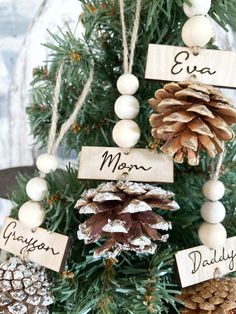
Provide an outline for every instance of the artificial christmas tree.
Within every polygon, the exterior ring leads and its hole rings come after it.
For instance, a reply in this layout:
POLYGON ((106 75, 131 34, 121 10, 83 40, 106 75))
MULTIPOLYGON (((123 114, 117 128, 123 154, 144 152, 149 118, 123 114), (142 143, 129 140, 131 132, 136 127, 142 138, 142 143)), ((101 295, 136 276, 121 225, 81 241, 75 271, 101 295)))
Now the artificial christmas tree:
MULTIPOLYGON (((175 275, 173 255, 178 250, 198 244, 197 230, 201 221, 199 209, 203 200, 200 192, 203 182, 208 179, 208 171, 211 159, 201 152, 201 161, 195 169, 185 163, 175 165, 175 183, 167 188, 174 191, 178 203, 181 209, 173 214, 167 210, 153 208, 153 213, 172 223, 173 227, 168 242, 160 245, 153 255, 145 254, 141 255, 128 251, 123 252, 115 258, 105 258, 93 259, 94 253, 102 242, 85 245, 77 237, 78 225, 86 225, 87 217, 74 208, 77 201, 85 190, 97 187, 97 182, 77 180, 77 171, 69 167, 66 171, 58 170, 47 175, 48 194, 44 200, 46 219, 43 226, 50 230, 65 234, 71 237, 72 243, 65 271, 58 273, 52 272, 55 301, 50 308, 50 313, 105 314, 177 313, 176 293, 179 289, 175 275)), ((62 125, 69 118, 89 76, 91 66, 94 67, 94 77, 89 93, 77 118, 64 138, 62 147, 66 153, 73 152, 79 153, 81 146, 87 145, 100 146, 115 146, 112 137, 112 130, 117 120, 114 111, 114 105, 119 95, 115 85, 122 72, 123 56, 122 35, 120 17, 120 9, 118 1, 93 1, 81 0, 84 12, 79 18, 85 28, 83 40, 78 39, 71 30, 61 30, 60 35, 52 35, 56 43, 47 45, 51 52, 50 63, 45 67, 34 70, 34 79, 32 83, 32 101, 27 110, 33 133, 37 141, 46 149, 51 122, 53 97, 59 68, 63 62, 62 81, 58 106, 58 124, 56 128, 58 134, 62 125)), ((140 113, 135 119, 141 131, 141 136, 137 146, 144 148, 148 146, 157 148, 157 144, 151 136, 150 132, 149 117, 152 111, 146 102, 161 85, 156 82, 151 82, 144 79, 144 70, 148 43, 181 44, 180 30, 186 19, 182 10, 183 0, 167 1, 146 0, 142 2, 138 35, 138 39, 134 56, 133 71, 139 80, 138 100, 140 104, 140 113)), ((236 228, 235 205, 235 175, 233 158, 236 152, 235 142, 230 142, 227 146, 227 153, 225 158, 222 179, 227 187, 227 191, 223 200, 227 213, 224 223, 230 236, 235 234, 236 228)), ((209 14, 224 27, 229 24, 234 24, 235 0, 225 1, 213 1, 209 14)), ((13 211, 12 216, 17 217, 19 209, 28 199, 25 188, 29 178, 20 176, 18 190, 13 193, 12 198, 17 205, 13 211)), ((133 22, 132 18, 136 10, 136 1, 125 1, 125 18, 127 22, 127 37, 129 40, 133 22)))

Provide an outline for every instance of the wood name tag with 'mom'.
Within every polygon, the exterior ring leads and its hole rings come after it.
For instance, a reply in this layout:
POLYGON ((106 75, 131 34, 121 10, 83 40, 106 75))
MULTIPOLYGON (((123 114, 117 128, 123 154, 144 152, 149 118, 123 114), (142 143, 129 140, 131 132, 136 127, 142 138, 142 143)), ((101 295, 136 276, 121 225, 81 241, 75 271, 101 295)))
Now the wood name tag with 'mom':
POLYGON ((202 83, 225 87, 231 87, 236 88, 236 78, 235 74, 236 64, 236 53, 231 51, 222 51, 206 49, 200 49, 199 54, 195 56, 190 48, 184 47, 171 46, 163 45, 149 44, 146 68, 145 78, 149 79, 169 81, 179 81, 188 80, 193 74, 195 78, 202 83))
POLYGON ((210 249, 205 246, 200 246, 180 251, 175 255, 180 279, 182 287, 186 287, 204 281, 214 278, 214 275, 217 273, 224 275, 228 273, 236 271, 236 237, 231 237, 233 238, 228 238, 223 246, 216 249, 210 249))
POLYGON ((130 154, 125 154, 120 148, 110 147, 82 147, 79 166, 78 178, 83 179, 108 180, 119 180, 123 178, 125 173, 128 180, 132 181, 153 182, 164 182, 173 183, 173 159, 170 157, 163 154, 158 154, 152 151, 145 149, 131 149, 130 154))
POLYGON ((67 256, 69 247, 69 237, 56 233, 52 233, 42 228, 38 228, 33 231, 25 226, 17 220, 8 217, 5 221, 4 225, 1 230, 0 237, 0 248, 9 252, 36 263, 58 272, 63 271, 67 256))

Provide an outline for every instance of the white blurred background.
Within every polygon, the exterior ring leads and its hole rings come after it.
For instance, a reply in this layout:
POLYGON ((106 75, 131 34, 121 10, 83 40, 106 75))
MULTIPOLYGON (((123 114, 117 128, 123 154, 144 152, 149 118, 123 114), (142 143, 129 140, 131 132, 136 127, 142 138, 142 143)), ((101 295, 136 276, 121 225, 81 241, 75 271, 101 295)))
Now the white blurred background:
MULTIPOLYGON (((51 32, 57 32, 57 26, 63 27, 67 21, 72 29, 76 27, 81 10, 80 4, 78 0, 0 0, 0 170, 11 167, 27 165, 32 165, 33 161, 32 147, 33 141, 29 134, 30 132, 25 112, 25 108, 29 102, 29 98, 30 82, 32 78, 32 69, 37 66, 42 64, 47 58, 47 49, 40 44, 51 40, 50 36, 47 31, 48 28, 51 32)), ((236 46, 236 36, 231 31, 227 33, 215 25, 216 31, 216 41, 222 50, 235 50, 236 46)), ((0 225, 7 214, 11 206, 10 201, 0 200, 0 225)), ((226 93, 231 97, 236 99, 235 92, 227 90, 226 93)), ((81 34, 82 27, 80 24, 77 28, 78 36, 81 34)))

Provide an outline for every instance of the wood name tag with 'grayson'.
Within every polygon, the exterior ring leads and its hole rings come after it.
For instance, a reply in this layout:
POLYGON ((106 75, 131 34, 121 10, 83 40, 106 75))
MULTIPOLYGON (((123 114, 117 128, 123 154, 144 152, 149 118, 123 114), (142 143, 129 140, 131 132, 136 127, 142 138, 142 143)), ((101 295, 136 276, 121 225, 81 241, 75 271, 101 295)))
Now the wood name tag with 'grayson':
POLYGON ((190 286, 200 282, 208 280, 214 278, 215 274, 224 275, 236 271, 236 237, 232 237, 227 239, 224 245, 216 249, 210 249, 205 246, 200 246, 180 251, 175 255, 180 279, 182 287, 190 286))
POLYGON ((69 237, 56 233, 52 233, 42 228, 38 228, 33 231, 25 226, 17 220, 8 217, 5 221, 4 225, 1 230, 0 237, 0 248, 7 251, 11 253, 27 259, 31 261, 58 272, 63 271, 66 260, 69 247, 69 237))
POLYGON ((125 173, 128 180, 132 181, 153 182, 166 182, 173 183, 173 162, 172 158, 163 154, 158 154, 152 151, 145 149, 131 149, 130 154, 125 154, 120 148, 110 147, 82 147, 79 166, 78 178, 83 179, 108 180, 119 180, 123 178, 125 173))
POLYGON ((184 47, 180 47, 163 45, 149 44, 146 68, 145 78, 154 80, 175 81, 179 81, 188 80, 193 74, 197 81, 211 85, 236 88, 236 78, 235 74, 236 64, 236 53, 231 51, 223 51, 204 49, 200 49, 198 55, 194 55, 191 49, 184 47))

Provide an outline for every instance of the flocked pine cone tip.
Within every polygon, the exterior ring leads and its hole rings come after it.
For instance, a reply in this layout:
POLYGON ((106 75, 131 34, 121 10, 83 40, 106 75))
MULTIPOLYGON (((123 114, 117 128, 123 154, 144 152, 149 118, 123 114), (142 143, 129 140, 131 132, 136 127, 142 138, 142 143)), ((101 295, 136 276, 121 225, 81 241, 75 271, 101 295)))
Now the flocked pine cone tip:
POLYGON ((53 303, 53 296, 51 290, 52 284, 48 277, 44 267, 31 262, 22 261, 19 257, 14 257, 0 265, 0 314, 50 314, 47 306, 53 303))
POLYGON ((86 244, 92 243, 102 239, 107 241, 95 251, 94 256, 97 257, 104 255, 114 257, 122 251, 129 250, 141 253, 154 253, 157 246, 153 241, 159 241, 166 242, 168 238, 168 234, 161 235, 157 230, 167 230, 171 228, 171 223, 164 220, 163 218, 152 211, 153 208, 159 208, 165 210, 175 210, 179 209, 178 204, 172 200, 174 194, 161 188, 146 184, 120 181, 116 182, 101 183, 96 189, 90 189, 84 192, 81 197, 77 202, 76 207, 81 214, 92 214, 92 216, 83 223, 79 225, 78 236, 79 240, 84 240, 86 244))
POLYGON ((149 105, 153 108, 155 113, 150 116, 150 123, 152 127, 152 136, 156 139, 161 140, 165 142, 161 149, 166 155, 174 156, 175 161, 181 163, 187 158, 189 165, 197 165, 199 162, 199 156, 200 150, 205 150, 210 157, 214 157, 223 151, 223 142, 232 140, 234 137, 234 132, 230 126, 236 122, 236 110, 232 105, 231 101, 217 88, 197 82, 189 81, 174 83, 168 83, 163 88, 156 91, 155 98, 149 99, 149 105))
POLYGON ((183 302, 185 306, 181 311, 182 314, 236 314, 236 278, 226 277, 222 279, 214 279, 186 288, 182 289, 181 295, 178 298, 183 302))

